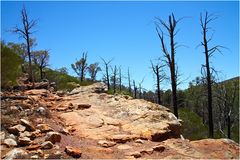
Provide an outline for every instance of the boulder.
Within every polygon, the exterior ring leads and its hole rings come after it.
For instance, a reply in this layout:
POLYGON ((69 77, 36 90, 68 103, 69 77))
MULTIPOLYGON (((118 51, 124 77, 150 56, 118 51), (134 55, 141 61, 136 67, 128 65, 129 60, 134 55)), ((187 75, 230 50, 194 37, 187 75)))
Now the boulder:
POLYGON ((24 132, 26 128, 26 127, 20 124, 13 126, 8 128, 9 133, 11 133, 17 135, 21 132, 24 132))
POLYGON ((26 128, 26 130, 31 131, 35 131, 35 128, 33 124, 27 120, 23 119, 20 119, 22 126, 23 124, 26 128))
POLYGON ((80 158, 82 153, 80 149, 78 148, 73 147, 69 146, 66 146, 65 149, 65 151, 68 155, 73 157, 74 158, 80 158))
POLYGON ((53 143, 60 142, 61 140, 61 135, 59 133, 55 132, 51 132, 53 131, 49 132, 48 132, 45 138, 46 141, 51 141, 53 143))
POLYGON ((39 124, 35 127, 38 129, 43 133, 50 132, 48 131, 53 131, 53 129, 47 124, 39 124))
POLYGON ((111 141, 104 140, 100 140, 99 142, 98 140, 98 145, 102 146, 103 147, 107 147, 105 148, 111 147, 115 145, 116 145, 116 143, 111 141))
POLYGON ((13 147, 17 146, 17 142, 14 140, 10 138, 8 138, 4 140, 3 143, 4 144, 8 146, 9 147, 13 147))
POLYGON ((49 149, 53 148, 53 145, 51 141, 45 141, 47 142, 43 142, 41 145, 41 149, 49 149))
POLYGON ((22 149, 18 148, 15 148, 11 150, 4 156, 4 159, 8 160, 15 159, 25 159, 29 158, 29 156, 27 152, 22 149))
POLYGON ((18 145, 23 146, 30 145, 32 141, 31 142, 30 138, 26 137, 19 137, 18 140, 18 145))

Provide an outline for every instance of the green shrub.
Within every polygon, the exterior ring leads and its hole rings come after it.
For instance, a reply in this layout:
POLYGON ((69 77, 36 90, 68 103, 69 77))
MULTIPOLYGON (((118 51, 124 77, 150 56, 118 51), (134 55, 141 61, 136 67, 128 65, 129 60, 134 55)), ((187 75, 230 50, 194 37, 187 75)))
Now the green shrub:
POLYGON ((13 86, 17 84, 16 81, 17 77, 21 74, 21 65, 23 62, 23 61, 19 55, 9 48, 2 43, 1 44, 1 87, 2 89, 5 88, 13 86))
POLYGON ((202 120, 200 116, 199 116, 195 113, 189 109, 185 108, 180 108, 179 111, 179 117, 182 121, 183 119, 182 126, 182 133, 185 138, 192 140, 196 140, 200 139, 207 138, 208 134, 208 127, 202 123, 202 120))

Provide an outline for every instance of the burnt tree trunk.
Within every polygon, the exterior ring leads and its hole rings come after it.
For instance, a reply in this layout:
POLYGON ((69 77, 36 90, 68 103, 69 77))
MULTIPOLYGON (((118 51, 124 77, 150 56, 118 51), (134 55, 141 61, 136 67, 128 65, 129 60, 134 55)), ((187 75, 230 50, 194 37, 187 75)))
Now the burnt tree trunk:
POLYGON ((208 21, 208 15, 207 11, 204 20, 203 20, 201 16, 201 20, 203 37, 203 41, 202 45, 204 46, 205 62, 206 72, 207 86, 208 106, 208 119, 209 133, 209 137, 212 138, 214 137, 214 128, 212 112, 212 88, 211 75, 209 61, 210 55, 208 47, 207 33, 208 29, 207 27, 208 21))
POLYGON ((168 23, 166 23, 160 19, 157 20, 159 20, 161 25, 168 31, 168 34, 170 38, 170 54, 167 50, 164 40, 164 34, 158 23, 156 23, 157 27, 156 29, 159 37, 161 41, 162 49, 164 55, 166 59, 166 61, 165 61, 168 66, 170 70, 170 73, 172 93, 171 100, 172 98, 172 103, 174 111, 174 115, 178 118, 178 112, 177 93, 177 76, 175 60, 176 48, 176 44, 178 44, 174 42, 174 38, 177 33, 176 31, 176 27, 177 23, 182 19, 178 20, 176 20, 174 16, 174 14, 173 14, 169 16, 169 20, 168 23), (162 32, 160 35, 159 30, 161 30, 162 32))
POLYGON ((121 71, 121 67, 119 67, 119 89, 121 94, 122 88, 122 78, 121 71))
POLYGON ((135 84, 135 81, 133 80, 134 93, 134 97, 136 100, 137 96, 137 88, 135 84))
POLYGON ((161 104, 161 100, 160 89, 160 81, 159 70, 158 66, 156 66, 156 70, 157 82, 157 92, 158 102, 159 106, 161 104))
POLYGON ((130 96, 132 91, 131 90, 131 82, 129 68, 128 71, 128 88, 130 96))

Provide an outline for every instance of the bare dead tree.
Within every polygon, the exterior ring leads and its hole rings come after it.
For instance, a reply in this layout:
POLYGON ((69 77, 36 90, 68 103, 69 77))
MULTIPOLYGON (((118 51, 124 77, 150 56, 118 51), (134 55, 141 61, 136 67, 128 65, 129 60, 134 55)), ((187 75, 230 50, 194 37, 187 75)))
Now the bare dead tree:
POLYGON ((139 84, 139 99, 143 98, 142 97, 142 84, 144 81, 145 77, 144 77, 139 84))
POLYGON ((115 94, 116 93, 116 89, 117 77, 117 69, 116 64, 113 69, 112 67, 112 71, 113 75, 112 74, 112 79, 113 85, 112 83, 113 89, 113 93, 115 94))
POLYGON ((159 37, 161 41, 161 43, 163 54, 165 58, 164 62, 166 63, 170 70, 171 78, 172 96, 172 100, 174 111, 175 116, 178 118, 178 114, 177 87, 177 75, 175 59, 176 52, 176 48, 180 46, 174 41, 175 37, 178 32, 178 30, 176 30, 176 27, 178 23, 181 19, 176 20, 174 16, 174 14, 170 15, 169 16, 168 24, 159 18, 157 18, 156 26, 156 30, 159 37), (163 31, 160 26, 167 30, 167 33, 170 38, 170 48, 171 52, 169 53, 166 47, 164 40, 164 35, 163 31))
POLYGON ((112 59, 108 61, 107 61, 102 58, 101 58, 105 66, 105 70, 106 74, 104 75, 106 79, 107 83, 108 91, 110 88, 110 84, 109 71, 109 66, 111 62, 113 59, 112 59))
POLYGON ((13 28, 12 32, 19 34, 20 36, 21 37, 26 40, 27 51, 29 68, 29 81, 31 82, 35 81, 33 79, 32 65, 31 52, 31 40, 30 35, 33 34, 34 31, 31 30, 37 25, 37 20, 30 20, 28 16, 28 14, 24 6, 23 5, 23 9, 21 11, 21 20, 23 27, 21 28, 17 26, 13 28))
POLYGON ((212 14, 208 14, 208 12, 206 12, 203 18, 202 13, 200 15, 200 23, 202 31, 203 39, 203 40, 201 43, 201 44, 204 48, 205 60, 205 65, 202 66, 206 69, 207 91, 208 101, 208 117, 209 133, 209 137, 212 138, 214 137, 214 125, 213 121, 212 104, 212 79, 211 70, 213 70, 213 69, 210 65, 210 57, 217 51, 221 53, 220 48, 223 46, 217 45, 211 48, 209 48, 209 43, 212 39, 213 36, 212 35, 209 39, 207 35, 210 29, 210 27, 208 26, 210 22, 214 21, 217 17, 212 14))
POLYGON ((121 67, 120 65, 118 71, 119 69, 119 90, 121 94, 122 88, 122 78, 121 67))
MULTIPOLYGON (((230 139, 231 139, 231 128, 232 128, 234 123, 232 122, 237 118, 230 118, 232 117, 232 113, 235 113, 232 111, 234 108, 234 104, 237 97, 238 81, 233 81, 227 88, 226 86, 223 82, 223 84, 217 84, 218 89, 217 90, 216 96, 218 100, 219 112, 220 112, 219 119, 219 131, 225 136, 230 139), (223 122, 223 126, 224 128, 226 123, 227 125, 227 133, 226 135, 222 129, 222 120, 223 122)), ((237 116, 238 118, 238 115, 237 116)))
POLYGON ((129 67, 128 69, 128 87, 129 93, 130 95, 132 91, 131 90, 131 81, 129 67))
POLYGON ((157 84, 157 92, 158 104, 159 104, 163 103, 161 101, 161 96, 160 83, 165 79, 165 75, 160 73, 164 70, 161 69, 166 65, 161 65, 158 63, 154 65, 151 60, 151 65, 154 75, 155 73, 157 84))
POLYGON ((135 100, 137 97, 137 88, 135 82, 135 80, 133 80, 133 83, 134 95, 135 100))

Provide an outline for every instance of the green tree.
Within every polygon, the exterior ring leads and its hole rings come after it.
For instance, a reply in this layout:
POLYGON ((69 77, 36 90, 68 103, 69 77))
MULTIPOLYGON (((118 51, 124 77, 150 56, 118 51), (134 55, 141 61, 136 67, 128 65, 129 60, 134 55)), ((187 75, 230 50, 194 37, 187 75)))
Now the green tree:
POLYGON ((92 81, 95 81, 96 80, 96 76, 99 71, 101 71, 101 68, 99 67, 99 63, 95 62, 97 63, 90 64, 88 67, 88 72, 90 76, 92 81))
POLYGON ((87 53, 84 52, 82 55, 82 57, 79 61, 78 59, 74 64, 71 64, 71 66, 76 73, 80 78, 81 83, 83 80, 84 80, 87 69, 87 53))
POLYGON ((39 69, 40 73, 40 78, 43 79, 43 69, 48 66, 49 58, 49 52, 46 50, 42 50, 38 51, 32 52, 33 62, 34 60, 35 65, 37 65, 39 69))

